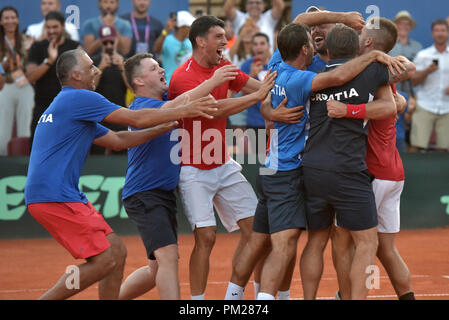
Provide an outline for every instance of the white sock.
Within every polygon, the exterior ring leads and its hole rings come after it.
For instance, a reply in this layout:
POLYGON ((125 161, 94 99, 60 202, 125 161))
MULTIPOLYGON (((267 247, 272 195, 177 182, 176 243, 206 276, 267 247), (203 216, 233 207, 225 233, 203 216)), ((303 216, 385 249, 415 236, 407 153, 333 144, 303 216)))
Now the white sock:
POLYGON ((243 300, 244 288, 238 285, 231 282, 229 282, 226 293, 225 298, 225 300, 243 300))
POLYGON ((257 296, 259 292, 260 284, 260 283, 254 281, 254 294, 255 292, 254 296, 256 300, 257 298, 257 296))
POLYGON ((290 290, 285 290, 287 291, 278 291, 277 298, 277 300, 290 300, 290 290))
POLYGON ((205 295, 204 293, 200 295, 191 296, 191 300, 205 300, 205 295))
POLYGON ((275 300, 275 297, 270 294, 262 292, 259 292, 257 296, 257 300, 275 300))

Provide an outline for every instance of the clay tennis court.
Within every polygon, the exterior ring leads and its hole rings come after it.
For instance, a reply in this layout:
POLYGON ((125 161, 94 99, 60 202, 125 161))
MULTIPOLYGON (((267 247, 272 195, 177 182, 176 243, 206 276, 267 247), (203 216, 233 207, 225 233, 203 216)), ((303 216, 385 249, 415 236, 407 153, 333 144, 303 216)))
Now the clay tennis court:
MULTIPOLYGON (((31 240, 0 240, 0 300, 36 299, 55 283, 66 269, 67 266, 81 263, 72 258, 55 240, 50 238, 31 240)), ((425 230, 405 230, 400 233, 397 239, 397 245, 398 249, 411 271, 413 288, 417 299, 434 300, 449 300, 449 227, 425 230)), ((233 234, 218 234, 216 244, 211 256, 211 270, 205 298, 223 300, 231 272, 231 258, 239 237, 238 233, 233 234)), ((179 236, 181 297, 190 300, 188 272, 188 266, 190 254, 193 244, 193 235, 184 234, 179 236)), ((128 249, 128 256, 125 271, 125 276, 146 263, 144 248, 138 235, 122 237, 128 249)), ((330 244, 325 250, 325 266, 323 276, 318 293, 318 299, 333 299, 337 286, 336 275, 331 260, 330 244)), ((371 289, 368 299, 385 300, 397 298, 384 270, 381 267, 380 284, 380 289, 371 289)), ((291 291, 291 299, 302 299, 302 289, 298 265, 296 265, 291 291)), ((98 299, 97 286, 94 285, 72 299, 98 299)), ((154 289, 139 299, 159 299, 158 290, 154 289)), ((245 293, 245 299, 254 299, 252 279, 245 293)), ((306 240, 306 232, 301 236, 298 248, 298 260, 306 240)))

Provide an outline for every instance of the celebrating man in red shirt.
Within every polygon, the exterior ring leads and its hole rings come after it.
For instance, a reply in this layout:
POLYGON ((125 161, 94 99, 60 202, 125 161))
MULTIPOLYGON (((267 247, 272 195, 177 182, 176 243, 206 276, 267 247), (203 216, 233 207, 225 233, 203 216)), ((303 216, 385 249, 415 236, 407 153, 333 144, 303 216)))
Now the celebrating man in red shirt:
MULTIPOLYGON (((224 226, 229 232, 241 229, 241 238, 234 254, 233 262, 237 260, 251 233, 254 213, 257 205, 257 198, 251 186, 241 173, 242 167, 228 155, 225 140, 226 117, 239 112, 248 107, 238 102, 239 98, 232 104, 227 104, 226 108, 218 107, 220 113, 211 120, 203 118, 184 119, 183 126, 185 134, 182 138, 182 164, 179 185, 179 191, 185 213, 194 232, 195 243, 190 260, 190 282, 192 299, 203 300, 209 271, 209 257, 216 238, 216 223, 214 213, 214 206, 224 226)), ((194 21, 191 27, 189 37, 193 47, 192 57, 175 71, 170 82, 169 91, 169 99, 173 99, 184 92, 192 89, 211 77, 216 69, 230 63, 222 59, 227 42, 225 35, 224 22, 214 16, 203 16, 194 21)), ((216 100, 226 99, 229 91, 250 93, 260 89, 261 83, 238 70, 238 75, 233 79, 216 88, 211 94, 216 100)))

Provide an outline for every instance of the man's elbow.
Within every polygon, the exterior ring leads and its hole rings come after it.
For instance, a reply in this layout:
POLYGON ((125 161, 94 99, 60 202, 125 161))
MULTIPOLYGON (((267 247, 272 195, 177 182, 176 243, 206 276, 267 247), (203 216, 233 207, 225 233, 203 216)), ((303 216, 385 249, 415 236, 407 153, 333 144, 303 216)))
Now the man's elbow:
POLYGON ((393 101, 389 102, 385 104, 385 109, 384 107, 385 113, 385 117, 391 117, 396 115, 398 110, 397 109, 396 103, 393 101))

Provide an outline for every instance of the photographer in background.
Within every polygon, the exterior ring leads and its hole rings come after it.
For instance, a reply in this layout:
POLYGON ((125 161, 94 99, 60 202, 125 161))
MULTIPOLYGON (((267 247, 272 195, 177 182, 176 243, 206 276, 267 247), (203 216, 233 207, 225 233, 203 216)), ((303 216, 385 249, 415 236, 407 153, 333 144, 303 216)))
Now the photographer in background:
MULTIPOLYGON (((124 58, 117 50, 117 31, 114 26, 104 25, 99 29, 99 38, 101 41, 101 51, 92 57, 94 64, 99 68, 101 72, 96 89, 96 91, 115 104, 126 107, 126 103, 125 101, 127 88, 123 72, 124 68, 124 58)), ((127 130, 127 127, 122 125, 107 123, 103 123, 101 124, 114 131, 118 131, 127 130)), ((112 152, 94 144, 90 152, 93 154, 109 154, 112 152)), ((126 154, 126 150, 117 153, 126 154)))

